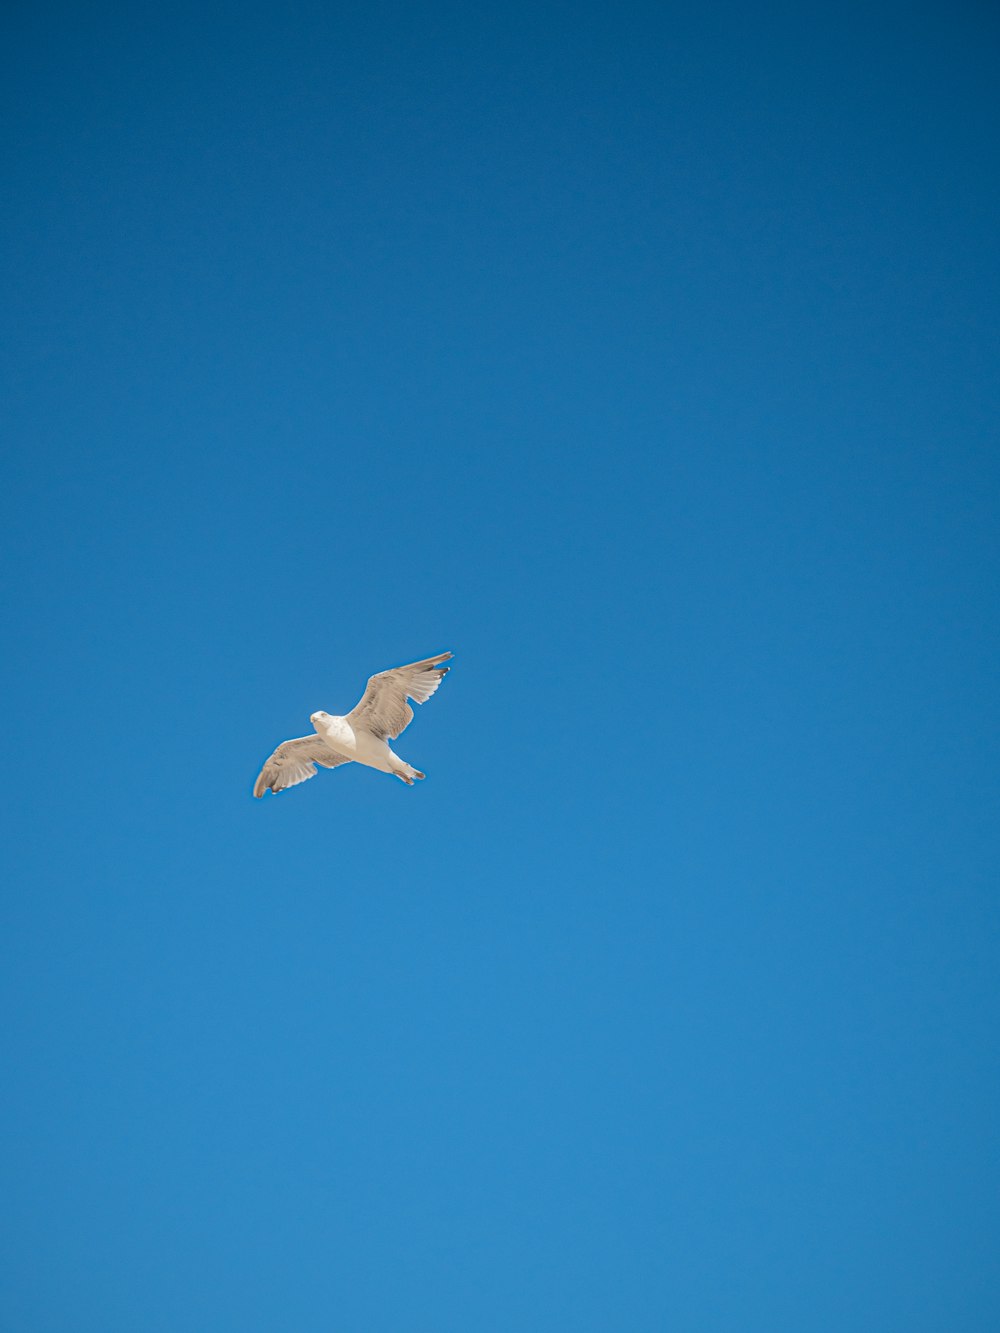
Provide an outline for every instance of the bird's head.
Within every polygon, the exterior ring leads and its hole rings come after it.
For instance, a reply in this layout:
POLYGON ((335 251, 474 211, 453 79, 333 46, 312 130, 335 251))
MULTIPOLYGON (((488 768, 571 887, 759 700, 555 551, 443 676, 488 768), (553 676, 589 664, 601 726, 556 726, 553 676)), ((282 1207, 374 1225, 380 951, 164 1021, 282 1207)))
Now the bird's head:
POLYGON ((330 715, 324 711, 317 711, 310 715, 310 720, 314 727, 318 727, 330 720, 330 715))

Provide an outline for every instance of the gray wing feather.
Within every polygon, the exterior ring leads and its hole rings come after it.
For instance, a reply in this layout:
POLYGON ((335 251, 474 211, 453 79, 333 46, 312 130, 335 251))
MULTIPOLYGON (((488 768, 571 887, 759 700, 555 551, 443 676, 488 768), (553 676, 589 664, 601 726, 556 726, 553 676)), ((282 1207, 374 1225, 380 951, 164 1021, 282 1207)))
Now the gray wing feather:
POLYGON ((450 667, 440 666, 454 655, 449 652, 376 674, 369 679, 363 698, 346 718, 354 725, 362 728, 378 738, 384 740, 397 738, 413 718, 413 711, 406 702, 408 697, 418 703, 425 703, 437 689, 450 667))
POLYGON ((316 774, 316 763, 326 768, 333 768, 352 761, 347 757, 339 755, 329 748, 317 734, 289 740, 279 745, 265 763, 254 785, 254 797, 262 797, 268 788, 275 793, 307 780, 316 774))

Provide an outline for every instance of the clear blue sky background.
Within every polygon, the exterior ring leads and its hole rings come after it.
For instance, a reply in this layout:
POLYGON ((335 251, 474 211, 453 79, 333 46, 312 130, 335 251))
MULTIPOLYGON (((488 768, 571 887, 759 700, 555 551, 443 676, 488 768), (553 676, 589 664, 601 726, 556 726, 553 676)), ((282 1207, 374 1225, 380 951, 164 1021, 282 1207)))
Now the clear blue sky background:
POLYGON ((707 1333, 984 1332, 1000 1325, 998 1266, 998 313, 998 17, 990 5, 575 6, 14 6, 4 41, 4 558, 9 641, 0 668, 5 716, 1 1327, 14 1333, 510 1333, 521 1330, 707 1333), (372 671, 452 648, 455 669, 398 745, 429 778, 413 789, 368 770, 345 768, 258 803, 249 793, 262 759, 320 708, 347 712, 372 671))

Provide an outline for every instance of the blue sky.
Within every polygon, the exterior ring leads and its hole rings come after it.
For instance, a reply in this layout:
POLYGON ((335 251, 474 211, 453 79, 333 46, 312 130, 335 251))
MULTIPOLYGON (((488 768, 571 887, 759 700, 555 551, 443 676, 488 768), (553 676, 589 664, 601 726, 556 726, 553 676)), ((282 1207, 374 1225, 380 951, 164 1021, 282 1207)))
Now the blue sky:
POLYGON ((602 6, 19 6, 3 41, 3 526, 7 644, 0 666, 5 732, 1 1325, 18 1333, 662 1331, 701 1333, 988 1330, 998 1326, 997 590, 998 20, 986 4, 952 6, 602 6), (415 789, 353 766, 256 803, 250 789, 263 758, 318 710, 348 711, 372 671, 451 648, 454 670, 396 747, 429 777, 415 789))

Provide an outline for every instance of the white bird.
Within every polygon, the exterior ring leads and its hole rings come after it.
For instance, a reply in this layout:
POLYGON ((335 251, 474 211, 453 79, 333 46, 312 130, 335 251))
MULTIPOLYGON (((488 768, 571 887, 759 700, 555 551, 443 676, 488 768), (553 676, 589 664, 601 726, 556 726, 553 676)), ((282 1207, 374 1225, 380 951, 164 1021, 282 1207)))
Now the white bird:
POLYGON ((313 712, 310 718, 315 730, 313 735, 286 741, 279 745, 265 763, 254 785, 254 797, 262 797, 267 789, 277 792, 307 780, 316 774, 316 763, 328 769, 354 761, 394 775, 409 785, 426 776, 394 753, 386 741, 399 736, 414 716, 406 698, 422 704, 431 697, 450 668, 439 665, 454 656, 448 653, 378 673, 369 678, 364 696, 347 716, 332 716, 324 711, 313 712))

